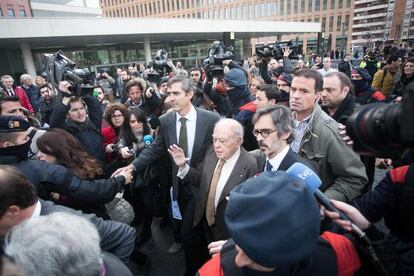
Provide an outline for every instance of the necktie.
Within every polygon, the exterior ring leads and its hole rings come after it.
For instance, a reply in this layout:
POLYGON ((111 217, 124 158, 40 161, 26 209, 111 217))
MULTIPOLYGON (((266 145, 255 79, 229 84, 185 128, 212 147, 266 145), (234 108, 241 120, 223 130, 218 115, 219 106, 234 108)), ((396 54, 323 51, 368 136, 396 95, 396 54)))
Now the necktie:
POLYGON ((186 157, 188 156, 188 147, 187 134, 186 121, 187 119, 183 117, 182 117, 179 119, 180 123, 180 128, 179 139, 178 144, 179 142, 179 147, 183 150, 186 157))
POLYGON ((209 226, 210 226, 215 224, 215 198, 217 185, 219 180, 222 168, 225 162, 226 161, 220 159, 216 168, 213 175, 211 182, 208 196, 207 200, 206 211, 206 218, 209 226))
POLYGON ((15 94, 13 90, 12 89, 8 91, 10 97, 11 96, 15 96, 15 94))
POLYGON ((271 164, 269 161, 270 160, 267 160, 265 166, 265 171, 272 171, 273 166, 271 164))

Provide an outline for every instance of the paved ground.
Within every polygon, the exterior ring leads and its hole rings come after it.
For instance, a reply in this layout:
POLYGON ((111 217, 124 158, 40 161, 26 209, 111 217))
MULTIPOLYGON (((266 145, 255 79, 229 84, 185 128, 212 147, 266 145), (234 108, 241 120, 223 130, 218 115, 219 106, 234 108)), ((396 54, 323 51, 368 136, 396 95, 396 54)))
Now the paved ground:
MULTIPOLYGON (((159 219, 157 218, 153 220, 152 231, 153 234, 152 239, 141 250, 151 258, 151 265, 147 275, 150 276, 181 276, 185 273, 184 262, 184 255, 182 250, 174 255, 168 253, 168 248, 173 241, 172 230, 170 226, 163 228, 159 228, 159 219)), ((374 186, 385 176, 386 170, 380 170, 376 169, 374 186)), ((378 226, 382 229, 386 230, 381 221, 378 226)), ((135 273, 135 275, 144 275, 139 273, 135 273)))

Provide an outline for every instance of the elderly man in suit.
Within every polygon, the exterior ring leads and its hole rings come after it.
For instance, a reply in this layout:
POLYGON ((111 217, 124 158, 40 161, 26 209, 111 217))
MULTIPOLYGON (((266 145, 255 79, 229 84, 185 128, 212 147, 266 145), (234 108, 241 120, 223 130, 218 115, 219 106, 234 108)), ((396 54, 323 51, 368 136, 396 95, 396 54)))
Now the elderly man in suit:
POLYGON ((169 151, 175 163, 179 168, 178 175, 184 182, 199 187, 199 199, 197 202, 192 226, 196 227, 201 224, 208 242, 219 239, 227 239, 229 236, 224 220, 224 213, 227 203, 226 198, 232 189, 247 179, 253 176, 258 172, 257 167, 256 160, 251 156, 241 146, 243 142, 243 126, 235 120, 231 119, 221 119, 215 126, 213 134, 213 147, 208 150, 204 160, 197 168, 190 167, 187 163, 182 149, 175 145, 171 146, 169 151))
MULTIPOLYGON (((171 145, 176 144, 182 148, 191 167, 196 167, 204 158, 207 148, 212 144, 212 136, 214 125, 220 118, 218 114, 194 107, 191 102, 194 92, 191 78, 180 76, 175 76, 168 81, 167 97, 174 112, 169 112, 160 117, 159 133, 152 144, 141 152, 137 158, 128 166, 115 171, 115 175, 126 168, 131 168, 135 170, 141 170, 146 166, 161 158, 164 154, 168 154, 167 150, 171 145)), ((175 242, 173 246, 182 239, 184 245, 186 261, 186 275, 194 275, 201 264, 196 260, 200 259, 195 252, 199 251, 198 246, 198 239, 192 231, 192 221, 194 216, 195 204, 195 198, 198 198, 198 191, 197 187, 185 184, 177 178, 178 167, 174 163, 172 166, 172 181, 173 185, 172 194, 172 210, 177 210, 175 203, 178 202, 179 212, 173 212, 173 217, 177 219, 172 221, 175 229, 175 242), (181 229, 181 238, 177 233, 177 229, 181 229)), ((174 253, 173 249, 171 246, 169 252, 174 253)))
POLYGON ((253 119, 254 128, 253 133, 258 142, 260 149, 250 152, 256 159, 259 171, 278 171, 276 170, 286 171, 290 166, 296 162, 301 163, 311 168, 313 168, 308 161, 300 156, 291 149, 289 145, 293 140, 293 120, 291 112, 287 107, 280 105, 276 105, 266 107, 257 111, 254 116, 253 119))

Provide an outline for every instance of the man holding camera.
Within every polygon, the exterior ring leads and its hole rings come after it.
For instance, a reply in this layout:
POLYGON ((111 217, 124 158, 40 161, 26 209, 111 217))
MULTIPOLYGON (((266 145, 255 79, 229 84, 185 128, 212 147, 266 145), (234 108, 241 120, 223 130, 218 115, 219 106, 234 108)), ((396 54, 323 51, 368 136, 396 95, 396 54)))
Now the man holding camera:
POLYGON ((81 98, 72 94, 72 85, 67 81, 61 81, 59 87, 62 97, 62 101, 55 104, 50 120, 50 127, 55 128, 61 128, 70 133, 79 140, 86 152, 87 152, 93 157, 104 162, 105 160, 105 154, 102 145, 101 127, 103 114, 98 100, 90 95, 85 95, 81 98))
POLYGON ((106 98, 110 102, 112 103, 114 101, 113 98, 113 90, 112 85, 116 84, 115 83, 115 81, 104 69, 100 69, 98 78, 96 80, 96 85, 100 86, 103 90, 106 98))
POLYGON ((149 87, 147 88, 146 84, 144 80, 140 78, 135 79, 131 80, 126 84, 126 89, 129 99, 125 102, 125 106, 130 107, 135 107, 139 108, 144 112, 147 117, 151 117, 151 115, 161 104, 161 97, 158 96, 155 90, 157 88, 149 87))

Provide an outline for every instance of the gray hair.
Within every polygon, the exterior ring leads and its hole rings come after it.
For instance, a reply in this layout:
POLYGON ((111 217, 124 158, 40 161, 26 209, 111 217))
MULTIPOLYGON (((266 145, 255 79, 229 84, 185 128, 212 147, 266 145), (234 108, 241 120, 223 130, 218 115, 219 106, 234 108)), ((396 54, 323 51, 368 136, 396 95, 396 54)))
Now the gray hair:
POLYGON ((7 75, 3 75, 0 80, 1 84, 2 83, 6 80, 9 79, 13 80, 13 81, 14 83, 14 79, 11 77, 13 76, 7 75))
POLYGON ((60 276, 58 275, 73 276, 84 275, 91 276, 99 275, 100 270, 102 263, 99 235, 94 225, 84 218, 72 214, 56 212, 50 215, 32 218, 18 225, 9 232, 6 237, 6 245, 5 250, 6 254, 14 258, 26 275, 49 276, 60 276))
POLYGON ((194 90, 194 87, 192 83, 192 81, 188 76, 176 75, 169 80, 167 84, 167 87, 171 87, 172 84, 177 83, 181 83, 181 89, 185 91, 186 93, 195 91, 194 90))
POLYGON ((244 129, 242 125, 237 120, 229 118, 221 118, 220 120, 216 122, 215 127, 215 128, 221 125, 227 125, 225 126, 231 128, 232 132, 235 137, 243 139, 244 133, 244 129))
POLYGON ((27 80, 32 79, 32 77, 30 75, 26 74, 22 74, 20 77, 20 81, 23 82, 27 80))
POLYGON ((290 109, 282 105, 278 104, 276 105, 267 107, 257 110, 252 119, 253 124, 256 124, 260 117, 269 114, 276 129, 278 135, 280 138, 283 134, 290 133, 290 135, 287 140, 287 143, 290 144, 294 140, 294 136, 293 132, 294 128, 294 122, 292 114, 290 109))

